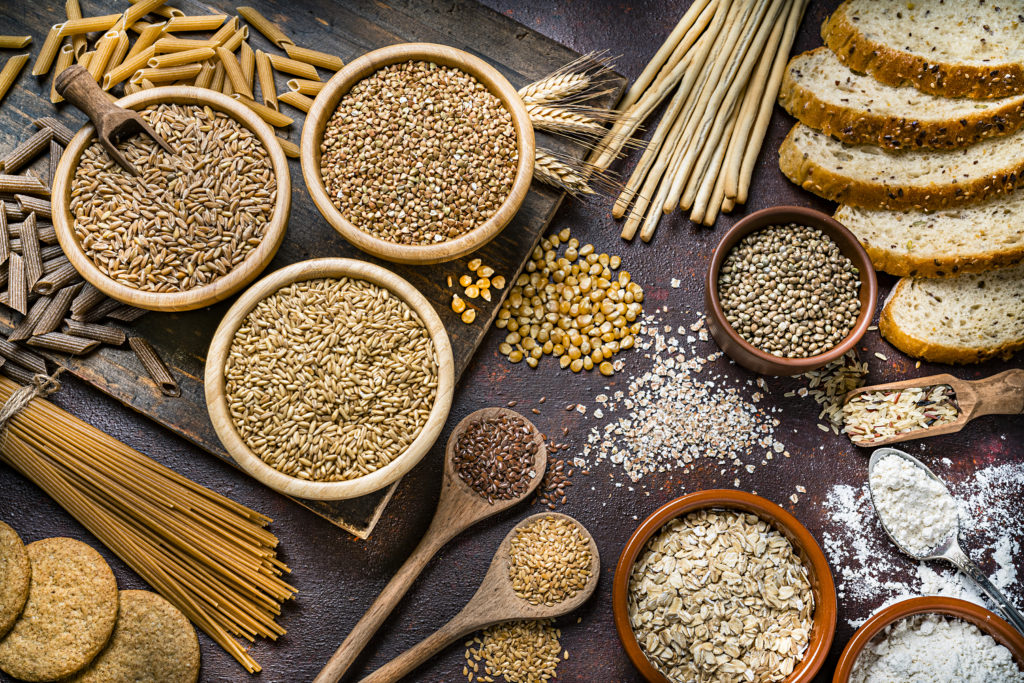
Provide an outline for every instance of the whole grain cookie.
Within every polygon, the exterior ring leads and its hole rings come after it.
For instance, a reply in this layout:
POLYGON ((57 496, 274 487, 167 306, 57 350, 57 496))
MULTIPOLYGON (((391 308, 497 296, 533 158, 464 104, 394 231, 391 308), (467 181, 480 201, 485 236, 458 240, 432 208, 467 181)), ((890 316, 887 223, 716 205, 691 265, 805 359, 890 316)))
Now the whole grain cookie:
POLYGON ((198 640, 193 627, 181 612, 158 594, 141 590, 120 590, 117 624, 109 643, 87 668, 72 678, 66 683, 106 683, 128 681, 134 683, 195 683, 198 677, 200 658, 198 640))
POLYGON ((23 609, 29 593, 31 567, 25 547, 17 533, 7 524, 0 522, 0 639, 8 632, 23 609))
POLYGON ((81 670, 102 650, 114 629, 117 613, 118 594, 116 581, 111 569, 97 551, 84 543, 70 538, 50 538, 31 543, 26 548, 31 567, 31 577, 28 600, 20 617, 4 640, 0 641, 0 669, 14 677, 28 681, 54 681, 81 670))

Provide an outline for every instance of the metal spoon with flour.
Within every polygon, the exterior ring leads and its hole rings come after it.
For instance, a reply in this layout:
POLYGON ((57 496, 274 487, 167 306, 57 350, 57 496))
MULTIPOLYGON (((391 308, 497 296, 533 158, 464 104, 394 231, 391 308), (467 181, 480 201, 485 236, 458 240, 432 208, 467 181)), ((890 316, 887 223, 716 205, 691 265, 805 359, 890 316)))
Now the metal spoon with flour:
POLYGON ((897 456, 911 463, 922 470, 929 478, 940 485, 945 493, 953 499, 944 482, 919 460, 904 452, 893 448, 881 448, 874 451, 869 461, 869 489, 873 506, 884 529, 891 539, 903 552, 917 560, 946 560, 968 577, 992 600, 1007 621, 1020 632, 1024 633, 1024 617, 989 579, 981 569, 961 548, 959 543, 961 534, 959 515, 948 536, 936 546, 924 553, 913 552, 893 531, 886 523, 884 515, 880 514, 872 474, 880 461, 891 456, 897 456))

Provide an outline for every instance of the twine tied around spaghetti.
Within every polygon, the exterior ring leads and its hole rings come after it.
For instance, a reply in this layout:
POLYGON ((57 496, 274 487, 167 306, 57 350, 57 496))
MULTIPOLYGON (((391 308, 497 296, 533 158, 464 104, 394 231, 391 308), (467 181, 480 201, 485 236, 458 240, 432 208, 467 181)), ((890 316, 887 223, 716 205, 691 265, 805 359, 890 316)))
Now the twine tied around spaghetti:
POLYGON ((57 377, 64 369, 59 367, 52 376, 41 373, 34 375, 31 383, 20 387, 12 393, 0 408, 0 446, 5 445, 6 441, 8 422, 29 404, 35 398, 41 396, 49 396, 57 391, 62 387, 57 377))

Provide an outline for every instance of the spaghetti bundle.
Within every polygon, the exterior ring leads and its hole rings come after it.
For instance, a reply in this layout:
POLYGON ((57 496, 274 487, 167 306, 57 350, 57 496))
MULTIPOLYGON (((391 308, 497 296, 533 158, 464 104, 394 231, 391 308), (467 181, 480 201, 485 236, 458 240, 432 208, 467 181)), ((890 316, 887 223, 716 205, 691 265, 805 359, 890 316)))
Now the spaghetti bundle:
MULTIPOLYGON (((252 641, 258 636, 274 639, 286 632, 276 621, 282 603, 297 591, 281 578, 288 569, 276 556, 277 538, 265 528, 270 519, 189 480, 37 396, 7 422, 6 432, 0 435, 0 458, 31 479, 143 578, 252 673, 261 668, 233 635, 252 641)), ((0 402, 7 402, 19 385, 0 376, 0 402)))

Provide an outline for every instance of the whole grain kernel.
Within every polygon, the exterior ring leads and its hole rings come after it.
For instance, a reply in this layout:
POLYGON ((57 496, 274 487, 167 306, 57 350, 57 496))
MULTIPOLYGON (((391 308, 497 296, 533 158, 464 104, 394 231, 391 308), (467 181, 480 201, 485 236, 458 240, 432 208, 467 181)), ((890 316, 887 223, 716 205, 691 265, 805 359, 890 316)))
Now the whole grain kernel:
POLYGON ((462 322, 466 324, 471 324, 475 321, 476 315, 476 311, 473 309, 467 309, 462 313, 461 318, 462 322))
POLYGON ((521 496, 536 476, 535 463, 538 446, 534 429, 520 417, 501 415, 496 417, 476 421, 470 424, 456 439, 452 461, 456 474, 477 493, 491 504, 496 500, 507 500, 521 496))
POLYGON ((592 555, 589 545, 589 537, 579 524, 563 517, 543 516, 517 529, 509 545, 509 576, 513 590, 519 597, 534 605, 553 606, 573 597, 586 586, 592 573, 592 555))

